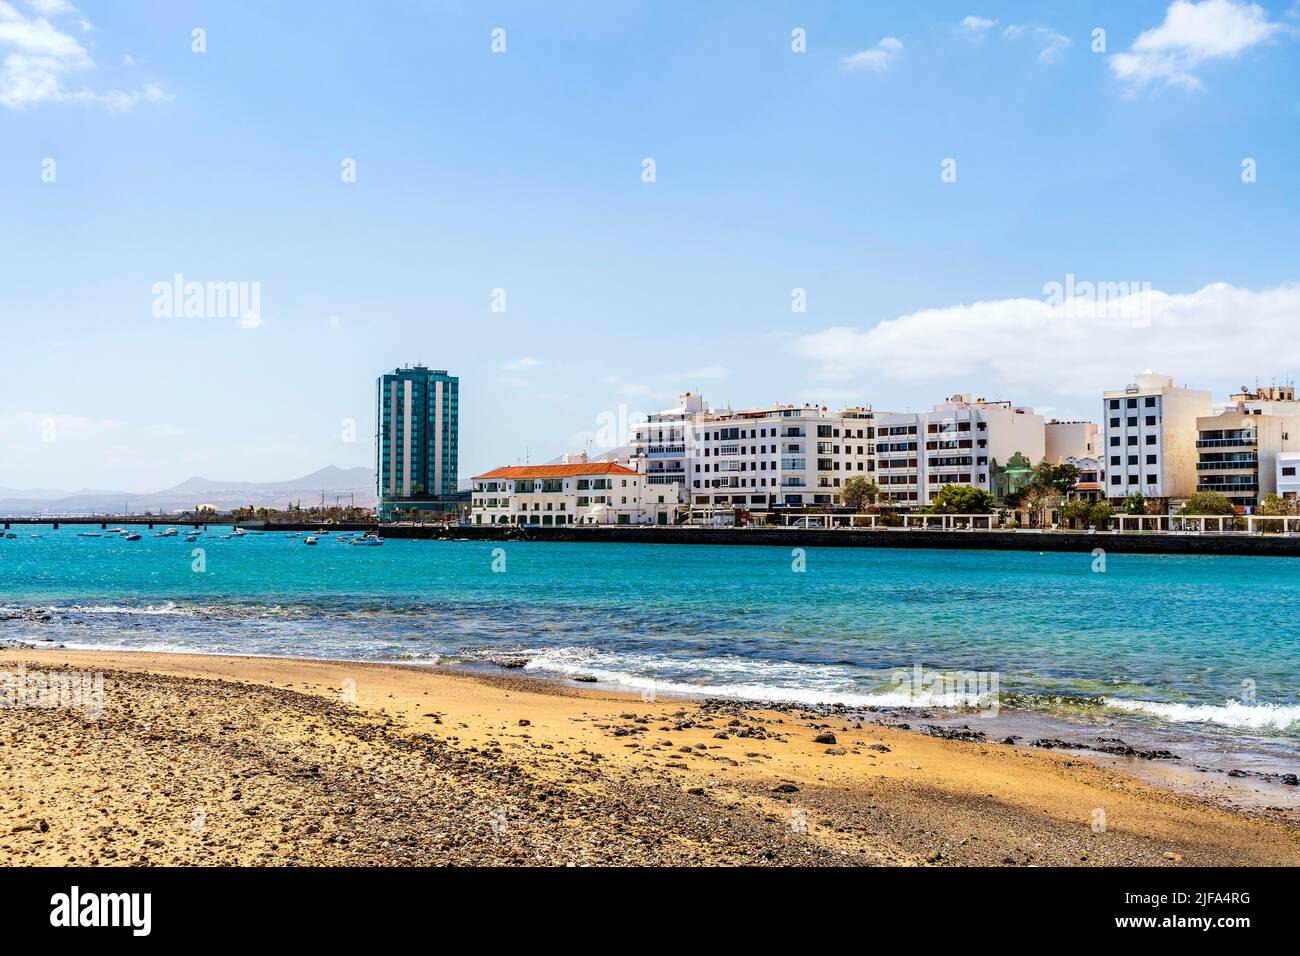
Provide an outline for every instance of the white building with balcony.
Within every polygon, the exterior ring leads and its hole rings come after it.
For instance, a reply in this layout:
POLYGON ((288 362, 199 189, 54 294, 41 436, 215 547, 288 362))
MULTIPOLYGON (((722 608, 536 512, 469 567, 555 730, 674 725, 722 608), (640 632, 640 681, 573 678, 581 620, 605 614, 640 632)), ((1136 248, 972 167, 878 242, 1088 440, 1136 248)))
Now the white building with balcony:
POLYGON ((839 489, 848 478, 858 475, 874 481, 874 414, 868 407, 848 408, 833 412, 824 406, 779 404, 746 410, 710 409, 700 396, 686 394, 677 407, 660 412, 635 427, 632 464, 650 483, 682 479, 683 502, 697 508, 744 508, 751 511, 838 504, 839 489))
POLYGON ((581 524, 620 525, 675 524, 679 508, 679 487, 675 484, 648 484, 641 473, 615 462, 590 462, 583 460, 551 465, 503 467, 474 477, 471 501, 471 520, 475 525, 508 524, 553 527, 581 524))
POLYGON ((1239 392, 1230 396, 1230 403, 1216 414, 1197 418, 1197 491, 1216 491, 1227 496, 1238 508, 1252 508, 1269 493, 1281 493, 1282 465, 1278 463, 1283 455, 1300 451, 1300 409, 1291 386, 1273 386, 1251 390, 1243 386, 1239 392))
POLYGON ((1119 500, 1139 492, 1145 497, 1179 499, 1187 498, 1197 490, 1198 436, 1198 419, 1212 413, 1210 392, 1175 386, 1171 377, 1149 371, 1135 377, 1135 382, 1124 388, 1106 391, 1103 395, 1103 453, 1106 457, 1107 494, 1110 499, 1119 500))
POLYGON ((994 492, 994 472, 1018 452, 1033 464, 1045 457, 1045 419, 1028 408, 1001 401, 972 400, 968 394, 960 394, 934 406, 930 412, 904 413, 881 413, 876 416, 876 480, 882 494, 904 505, 925 506, 945 483, 969 485, 994 492))

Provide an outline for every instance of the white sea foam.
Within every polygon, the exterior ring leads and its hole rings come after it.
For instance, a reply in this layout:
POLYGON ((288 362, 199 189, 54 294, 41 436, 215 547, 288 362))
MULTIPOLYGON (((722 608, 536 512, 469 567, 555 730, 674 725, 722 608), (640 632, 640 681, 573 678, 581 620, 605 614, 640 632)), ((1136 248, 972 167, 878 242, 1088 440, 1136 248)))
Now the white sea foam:
POLYGON ((1300 706, 1265 703, 1248 704, 1231 698, 1222 705, 1169 703, 1106 697, 1103 702, 1111 709, 1147 714, 1172 722, 1212 724, 1235 729, 1261 730, 1300 731, 1300 706))
POLYGON ((634 654, 616 655, 585 648, 549 648, 519 652, 529 658, 525 670, 566 677, 586 676, 608 685, 672 696, 704 696, 813 705, 838 704, 850 707, 929 708, 973 707, 986 702, 977 695, 950 693, 912 693, 910 688, 865 691, 846 680, 843 670, 834 666, 714 657, 678 661, 660 657, 634 654), (702 672, 698 680, 656 677, 655 673, 670 670, 680 673, 684 669, 702 672))
POLYGON ((91 615, 104 614, 171 615, 189 615, 197 613, 194 609, 183 609, 170 600, 156 605, 131 606, 113 605, 82 605, 78 604, 18 607, 0 607, 0 613, 27 614, 72 614, 91 615))

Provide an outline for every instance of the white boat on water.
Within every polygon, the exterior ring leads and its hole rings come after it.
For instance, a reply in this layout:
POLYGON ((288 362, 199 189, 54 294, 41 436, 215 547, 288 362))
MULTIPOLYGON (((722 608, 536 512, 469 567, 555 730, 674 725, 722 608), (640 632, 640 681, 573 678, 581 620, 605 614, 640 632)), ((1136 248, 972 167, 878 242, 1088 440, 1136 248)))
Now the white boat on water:
POLYGON ((363 537, 352 539, 350 543, 353 546, 380 546, 384 543, 382 539, 377 536, 367 535, 363 537))
POLYGON ((237 527, 233 529, 232 535, 240 537, 244 536, 248 533, 244 529, 237 527))
POLYGON ((189 542, 194 542, 198 540, 197 534, 190 533, 192 534, 188 534, 184 537, 184 541, 189 542))
POLYGON ((155 532, 155 537, 176 537, 179 533, 179 529, 172 527, 168 528, 157 532, 155 532))
POLYGON ((318 545, 318 538, 314 535, 309 535, 304 539, 304 544, 309 545, 318 545))
POLYGON ((117 528, 107 529, 105 533, 110 534, 124 534, 126 533, 125 529, 120 527, 115 527, 117 528))
POLYGON ((79 532, 77 536, 82 537, 100 537, 102 536, 101 532, 79 532))
POLYGON ((141 540, 141 533, 136 532, 123 533, 123 540, 130 541, 136 541, 141 540))

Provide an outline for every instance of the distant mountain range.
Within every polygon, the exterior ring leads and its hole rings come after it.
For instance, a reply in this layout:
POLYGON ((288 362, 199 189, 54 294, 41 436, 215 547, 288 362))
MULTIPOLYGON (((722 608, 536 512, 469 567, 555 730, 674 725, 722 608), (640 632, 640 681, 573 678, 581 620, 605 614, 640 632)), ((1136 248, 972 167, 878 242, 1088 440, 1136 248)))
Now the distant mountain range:
POLYGON ((78 515, 92 513, 120 513, 127 504, 132 513, 172 513, 190 510, 200 504, 212 504, 221 512, 242 506, 282 508, 300 501, 304 507, 319 504, 323 493, 326 506, 354 504, 359 507, 372 507, 376 504, 374 471, 368 467, 343 468, 328 466, 305 476, 287 481, 267 482, 219 481, 195 476, 169 489, 149 494, 134 494, 117 491, 84 490, 71 492, 48 489, 0 489, 0 516, 78 515))

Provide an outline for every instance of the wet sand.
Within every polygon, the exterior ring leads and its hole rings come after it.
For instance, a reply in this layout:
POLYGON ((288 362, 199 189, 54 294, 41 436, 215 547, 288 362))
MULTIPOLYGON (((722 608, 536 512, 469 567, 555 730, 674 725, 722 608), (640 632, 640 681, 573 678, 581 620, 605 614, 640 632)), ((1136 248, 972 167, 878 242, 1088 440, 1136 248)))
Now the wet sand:
POLYGON ((104 672, 103 713, 95 717, 76 708, 0 708, 0 862, 12 865, 360 865, 533 864, 556 865, 1300 865, 1300 826, 1264 807, 1236 811, 1075 755, 939 737, 794 710, 771 711, 729 703, 643 699, 522 678, 341 662, 123 652, 0 650, 0 670, 104 672))

